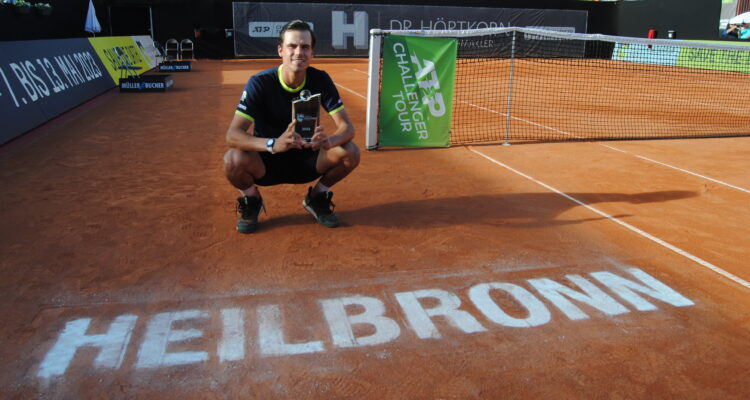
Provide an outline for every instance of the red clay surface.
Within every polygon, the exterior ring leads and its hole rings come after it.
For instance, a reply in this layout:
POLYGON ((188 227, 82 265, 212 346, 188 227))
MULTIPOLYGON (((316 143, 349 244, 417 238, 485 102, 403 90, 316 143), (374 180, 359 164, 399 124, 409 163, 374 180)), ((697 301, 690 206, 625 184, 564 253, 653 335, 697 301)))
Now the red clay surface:
MULTIPOLYGON (((524 144, 365 152, 359 169, 334 188, 336 209, 345 225, 332 231, 317 225, 301 206, 305 185, 261 189, 268 209, 255 235, 235 233, 235 191, 221 174, 225 132, 247 76, 278 61, 197 61, 191 73, 174 75, 175 89, 162 94, 115 94, 47 131, 22 148, 0 154, 0 250, 2 254, 0 383, 7 398, 113 398, 146 399, 276 398, 459 399, 518 398, 748 398, 750 392, 750 278, 750 191, 750 138, 631 142, 524 144), (544 183, 608 215, 599 214, 531 180, 544 183), (612 221, 616 219, 660 241, 662 245, 612 221), (630 282, 630 293, 612 282, 630 282), (480 153, 514 169, 517 173, 484 158, 480 153), (429 314, 440 307, 450 316, 429 314)), ((356 142, 364 149, 366 60, 334 60, 313 63, 332 74, 358 131, 356 142)))

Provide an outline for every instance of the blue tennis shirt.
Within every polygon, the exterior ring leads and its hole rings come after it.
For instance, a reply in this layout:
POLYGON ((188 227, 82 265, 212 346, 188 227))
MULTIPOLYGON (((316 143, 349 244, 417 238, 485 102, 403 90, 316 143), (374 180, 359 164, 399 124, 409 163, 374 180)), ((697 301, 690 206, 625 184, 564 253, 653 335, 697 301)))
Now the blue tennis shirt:
POLYGON ((298 99, 301 91, 305 89, 313 94, 321 93, 321 106, 331 115, 343 109, 343 103, 333 81, 326 72, 312 67, 307 68, 305 79, 299 87, 293 88, 286 85, 281 78, 283 65, 265 70, 254 75, 248 80, 239 103, 236 109, 236 114, 254 122, 253 135, 257 137, 272 138, 280 137, 292 120, 292 101, 298 99))

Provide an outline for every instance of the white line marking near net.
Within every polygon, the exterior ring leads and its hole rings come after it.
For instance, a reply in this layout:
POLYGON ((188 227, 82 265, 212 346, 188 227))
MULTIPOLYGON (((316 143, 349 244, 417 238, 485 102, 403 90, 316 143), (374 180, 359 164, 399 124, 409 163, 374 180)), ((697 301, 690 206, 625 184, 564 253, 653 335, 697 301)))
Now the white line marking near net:
MULTIPOLYGON (((583 138, 583 137, 575 135, 574 134, 551 127, 531 121, 518 117, 512 116, 511 118, 536 126, 556 132, 565 135, 577 138, 583 138)), ((507 114, 468 102, 462 100, 458 100, 458 101, 483 110, 507 117, 507 114)))
MULTIPOLYGON (((605 144, 597 143, 598 145, 626 154, 639 158, 643 160, 667 167, 697 177, 750 194, 750 190, 716 179, 703 175, 681 168, 643 156, 613 147, 605 144)), ((553 131, 558 133, 577 138, 584 138, 574 134, 541 124, 516 117, 510 117, 512 118, 539 127, 553 131)), ((461 100, 457 100, 459 101, 482 110, 490 112, 507 117, 507 114, 471 103, 461 100)))
POLYGON ((345 90, 351 93, 364 99, 367 97, 349 88, 338 83, 335 83, 336 86, 340 87, 345 90))
MULTIPOLYGON (((693 100, 670 98, 663 96, 644 94, 646 93, 636 93, 630 95, 633 97, 638 97, 651 100, 651 104, 659 103, 668 106, 675 105, 672 103, 681 103, 696 106, 701 109, 705 109, 710 108, 718 111, 729 112, 734 112, 740 115, 744 115, 748 112, 748 108, 735 107, 731 107, 718 104, 714 104, 693 100)), ((618 93, 622 93, 622 90, 618 88, 614 88, 600 87, 599 91, 606 91, 618 93)), ((730 89, 728 92, 732 92, 730 89)))
POLYGON ((735 275, 679 248, 663 240, 640 229, 593 207, 553 187, 488 156, 481 152, 467 146, 468 150, 502 167, 539 185, 572 201, 605 218, 620 225, 633 232, 658 244, 688 259, 743 286, 750 290, 750 283, 735 275))
POLYGON ((644 160, 664 166, 707 180, 741 191, 750 194, 750 190, 727 183, 707 176, 696 173, 668 164, 655 160, 651 159, 647 157, 636 154, 630 153, 624 150, 619 149, 608 145, 600 144, 600 145, 611 149, 620 152, 631 155, 644 160))
POLYGON ((369 77, 369 73, 366 71, 361 70, 357 69, 353 69, 353 71, 361 73, 365 75, 368 75, 369 77))

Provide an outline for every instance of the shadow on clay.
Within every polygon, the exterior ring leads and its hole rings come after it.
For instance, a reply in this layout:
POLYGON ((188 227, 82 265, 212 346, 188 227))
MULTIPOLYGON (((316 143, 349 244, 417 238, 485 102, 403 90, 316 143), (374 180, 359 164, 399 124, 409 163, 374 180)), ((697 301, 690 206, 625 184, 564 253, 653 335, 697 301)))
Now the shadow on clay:
MULTIPOLYGON (((361 225, 387 227, 417 229, 470 224, 486 224, 502 226, 528 228, 575 224, 592 221, 607 219, 591 212, 592 217, 580 219, 571 219, 560 216, 566 211, 583 206, 558 194, 550 192, 546 193, 522 193, 490 195, 463 196, 448 198, 430 198, 381 204, 355 209, 342 210, 337 212, 342 220, 353 226, 361 225)), ((695 197, 700 193, 689 191, 659 191, 635 194, 613 193, 568 193, 568 195, 588 205, 608 203, 653 204, 695 197)), ((611 215, 616 218, 624 218, 632 216, 632 214, 611 215)))

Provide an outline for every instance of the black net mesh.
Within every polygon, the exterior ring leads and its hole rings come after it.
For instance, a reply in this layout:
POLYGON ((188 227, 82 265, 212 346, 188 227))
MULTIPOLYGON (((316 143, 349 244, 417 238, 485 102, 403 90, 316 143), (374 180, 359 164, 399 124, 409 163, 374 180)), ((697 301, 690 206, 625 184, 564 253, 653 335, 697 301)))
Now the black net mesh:
POLYGON ((599 35, 566 35, 559 33, 518 29, 513 31, 458 38, 458 54, 451 134, 451 144, 466 144, 486 142, 629 139, 708 137, 750 135, 750 51, 727 46, 690 47, 698 44, 664 40, 650 42, 640 39, 606 37, 599 35))

